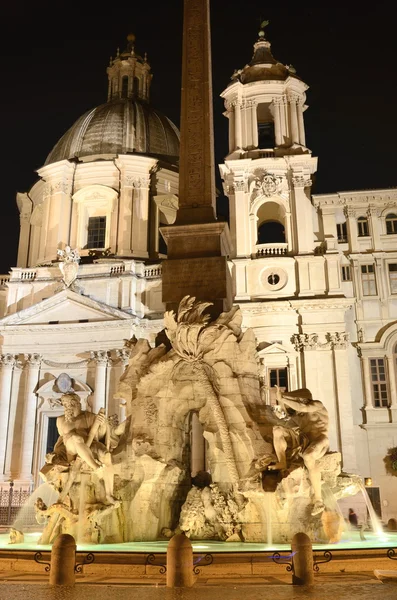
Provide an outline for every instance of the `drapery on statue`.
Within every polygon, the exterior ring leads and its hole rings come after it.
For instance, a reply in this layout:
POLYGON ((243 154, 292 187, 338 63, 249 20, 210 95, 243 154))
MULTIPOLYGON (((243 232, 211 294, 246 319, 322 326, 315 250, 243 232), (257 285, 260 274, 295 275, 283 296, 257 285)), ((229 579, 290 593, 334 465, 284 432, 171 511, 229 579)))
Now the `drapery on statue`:
POLYGON ((307 469, 313 491, 314 505, 311 512, 312 516, 321 513, 325 508, 321 494, 321 474, 317 461, 324 456, 329 449, 329 440, 328 436, 329 424, 328 412, 321 401, 313 400, 310 391, 306 388, 283 394, 277 385, 277 401, 288 416, 285 420, 285 426, 278 425, 273 428, 273 443, 278 462, 269 465, 267 470, 287 470, 287 448, 291 446, 298 451, 307 469))

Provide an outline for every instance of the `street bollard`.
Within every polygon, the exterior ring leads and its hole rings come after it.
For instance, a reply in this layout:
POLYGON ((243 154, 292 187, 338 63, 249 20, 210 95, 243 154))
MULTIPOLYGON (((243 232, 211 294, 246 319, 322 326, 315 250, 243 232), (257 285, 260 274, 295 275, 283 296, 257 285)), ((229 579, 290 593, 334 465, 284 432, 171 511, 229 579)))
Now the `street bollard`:
POLYGON ((167 576, 166 583, 167 587, 189 587, 193 586, 193 552, 192 545, 189 539, 182 533, 172 537, 168 545, 167 552, 167 576))
POLYGON ((292 581, 293 585, 309 585, 314 584, 312 544, 310 538, 305 533, 301 532, 294 535, 291 545, 291 549, 293 565, 293 574, 292 581))
POLYGON ((52 547, 51 554, 50 585, 74 586, 75 582, 75 563, 76 545, 75 540, 70 534, 61 534, 56 539, 52 547))

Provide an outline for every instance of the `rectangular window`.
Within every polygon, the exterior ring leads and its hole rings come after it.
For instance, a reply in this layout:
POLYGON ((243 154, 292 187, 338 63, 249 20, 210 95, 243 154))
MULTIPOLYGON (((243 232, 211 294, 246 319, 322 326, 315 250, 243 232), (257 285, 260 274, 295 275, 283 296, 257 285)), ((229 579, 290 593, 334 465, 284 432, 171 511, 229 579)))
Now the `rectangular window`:
POLYGON ((397 264, 395 263, 393 264, 389 264, 388 267, 389 271, 389 275, 390 289, 392 294, 397 294, 397 264))
POLYGON ((360 217, 357 221, 358 231, 358 236, 360 237, 364 237, 369 236, 368 220, 364 217, 360 217))
POLYGON ((48 417, 48 426, 46 446, 46 453, 52 453, 56 443, 59 437, 59 433, 56 425, 57 417, 48 417))
POLYGON ((375 359, 370 359, 371 380, 373 397, 374 407, 376 408, 387 407, 389 404, 388 392, 388 388, 386 379, 385 360, 382 358, 377 358, 375 359))
POLYGON ((361 265, 362 282, 363 294, 365 296, 376 296, 377 294, 374 266, 370 264, 368 265, 361 265))
POLYGON ((351 281, 351 271, 350 266, 343 266, 341 267, 342 275, 342 281, 346 282, 347 281, 351 281))
POLYGON ((106 228, 106 216, 100 216, 98 217, 89 217, 88 222, 87 248, 91 249, 96 248, 105 248, 106 228))
POLYGON ((338 223, 337 226, 337 238, 339 243, 347 243, 348 240, 347 235, 347 226, 346 222, 342 223, 338 223))
POLYGON ((270 385, 269 394, 270 404, 273 405, 277 404, 276 397, 276 391, 275 386, 280 387, 281 391, 288 391, 288 372, 287 368, 279 368, 275 369, 269 369, 268 381, 270 385))

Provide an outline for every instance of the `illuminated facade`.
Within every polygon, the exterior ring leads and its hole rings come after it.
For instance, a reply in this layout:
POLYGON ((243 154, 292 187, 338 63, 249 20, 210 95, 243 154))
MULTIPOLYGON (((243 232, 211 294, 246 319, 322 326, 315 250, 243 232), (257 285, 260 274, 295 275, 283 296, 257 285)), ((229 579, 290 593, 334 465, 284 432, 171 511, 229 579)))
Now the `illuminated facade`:
MULTIPOLYGON (((290 390, 305 386, 327 406, 331 421, 331 449, 343 452, 343 470, 372 478, 375 501, 377 488, 384 521, 397 515, 397 482, 385 472, 383 457, 397 441, 397 190, 356 191, 323 195, 311 195, 312 178, 318 163, 306 146, 304 119, 307 86, 292 69, 274 59, 269 43, 261 31, 251 63, 235 73, 223 94, 229 126, 229 152, 220 170, 230 209, 230 228, 234 250, 229 262, 233 273, 235 299, 242 308, 245 326, 256 330, 265 402, 274 403, 274 384, 290 390)), ((123 417, 123 410, 113 396, 115 386, 128 361, 129 350, 124 341, 133 335, 154 341, 162 327, 161 264, 165 251, 158 226, 173 224, 178 204, 178 133, 172 122, 149 106, 151 74, 147 59, 136 55, 132 37, 126 49, 109 66, 108 102, 82 116, 54 147, 30 192, 16 196, 22 221, 17 266, 2 278, 1 299, 3 303, 0 397, 0 420, 8 424, 0 433, 0 478, 26 487, 38 481, 37 472, 53 442, 54 420, 62 411, 56 381, 61 372, 68 373, 84 404, 96 411, 105 405, 108 413, 123 417), (68 285, 62 269, 62 253, 69 246, 81 255, 76 278, 68 285)))

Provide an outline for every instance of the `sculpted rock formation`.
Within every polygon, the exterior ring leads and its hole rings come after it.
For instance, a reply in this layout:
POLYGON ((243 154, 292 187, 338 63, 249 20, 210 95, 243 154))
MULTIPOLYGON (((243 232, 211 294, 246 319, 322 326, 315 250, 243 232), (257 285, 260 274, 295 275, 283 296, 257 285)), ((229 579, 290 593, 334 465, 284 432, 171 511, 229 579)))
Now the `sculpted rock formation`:
POLYGON ((106 543, 155 540, 181 530, 194 539, 212 539, 234 541, 289 541, 296 531, 305 531, 315 540, 336 540, 340 536, 341 524, 335 500, 355 488, 352 478, 340 476, 340 454, 328 452, 328 415, 321 402, 312 399, 307 389, 279 395, 277 407, 266 406, 261 397, 255 338, 252 330, 241 331, 242 317, 238 305, 212 322, 205 312, 210 305, 188 296, 181 301, 177 316, 172 310, 164 315, 165 332, 171 344, 171 351, 162 345, 152 349, 146 340, 130 340, 131 354, 128 367, 120 380, 115 397, 125 402, 127 419, 119 425, 110 419, 84 411, 72 393, 65 394, 62 399, 66 414, 57 421, 60 438, 41 475, 59 492, 58 502, 49 507, 38 504, 36 508, 38 522, 46 523, 41 542, 50 543, 58 533, 70 533, 80 541, 106 543), (206 471, 191 478, 191 423, 193 413, 198 416, 206 443, 206 471))

